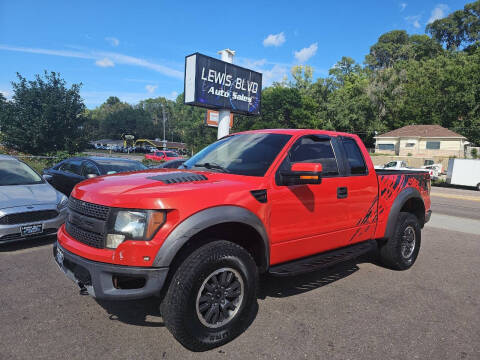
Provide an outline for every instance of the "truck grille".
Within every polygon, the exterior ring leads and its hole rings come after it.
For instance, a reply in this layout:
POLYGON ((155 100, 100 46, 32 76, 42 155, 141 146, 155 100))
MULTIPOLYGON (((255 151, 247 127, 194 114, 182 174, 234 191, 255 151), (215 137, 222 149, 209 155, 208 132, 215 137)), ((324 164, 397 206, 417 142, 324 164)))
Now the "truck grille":
POLYGON ((69 209, 73 210, 76 212, 86 216, 95 218, 103 220, 107 220, 110 208, 106 206, 85 202, 74 198, 70 196, 68 205, 69 209))
POLYGON ((0 218, 0 225, 9 225, 27 223, 40 221, 52 219, 58 216, 58 212, 55 210, 44 210, 40 211, 25 212, 6 215, 0 218))
POLYGON ((68 214, 65 228, 67 233, 76 240, 89 246, 101 249, 105 248, 105 243, 107 223, 110 207, 86 202, 70 197, 68 207, 68 214), (98 226, 89 229, 87 224, 92 222, 96 222, 98 226), (79 217, 81 221, 77 221, 79 217), (93 228, 96 231, 92 231, 93 228), (75 215, 76 213, 80 215, 75 215))
POLYGON ((101 249, 105 248, 105 237, 103 234, 99 234, 87 231, 80 228, 74 225, 67 221, 66 224, 66 230, 74 239, 87 245, 93 247, 101 249))

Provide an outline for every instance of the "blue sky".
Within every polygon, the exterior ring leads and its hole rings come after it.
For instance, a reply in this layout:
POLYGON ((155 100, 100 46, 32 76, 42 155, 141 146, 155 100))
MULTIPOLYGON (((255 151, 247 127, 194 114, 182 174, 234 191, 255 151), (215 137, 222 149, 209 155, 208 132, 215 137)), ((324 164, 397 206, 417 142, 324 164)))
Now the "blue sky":
POLYGON ((99 105, 109 96, 115 95, 125 102, 134 103, 146 98, 161 96, 174 99, 183 89, 184 56, 197 51, 217 58, 217 50, 230 48, 238 52, 233 62, 262 72, 264 86, 283 78, 294 64, 308 64, 314 67, 314 77, 326 76, 329 69, 343 56, 350 56, 360 63, 381 34, 394 29, 404 29, 411 33, 424 33, 425 25, 433 19, 442 17, 454 10, 463 8, 465 1, 432 1, 428 0, 338 1, 138 1, 44 1, 0 0, 0 91, 9 97, 12 93, 10 82, 15 80, 16 71, 28 78, 44 70, 60 72, 68 84, 82 82, 82 95, 89 109, 99 105))

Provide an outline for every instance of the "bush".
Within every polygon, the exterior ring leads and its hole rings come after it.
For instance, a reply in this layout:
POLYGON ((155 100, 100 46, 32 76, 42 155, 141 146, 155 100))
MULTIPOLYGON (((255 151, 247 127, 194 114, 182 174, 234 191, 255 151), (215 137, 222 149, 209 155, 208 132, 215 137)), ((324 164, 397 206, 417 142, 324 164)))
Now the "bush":
POLYGON ((473 159, 476 159, 478 156, 478 150, 476 148, 472 148, 471 151, 471 155, 473 159))

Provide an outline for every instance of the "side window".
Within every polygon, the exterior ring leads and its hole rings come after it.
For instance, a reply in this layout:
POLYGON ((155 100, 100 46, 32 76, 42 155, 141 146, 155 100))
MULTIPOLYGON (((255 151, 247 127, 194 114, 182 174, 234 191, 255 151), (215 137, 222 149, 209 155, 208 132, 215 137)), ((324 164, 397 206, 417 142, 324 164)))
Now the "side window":
POLYGON ((345 150, 351 175, 363 175, 367 174, 367 168, 362 154, 355 140, 351 138, 343 138, 342 142, 345 150))
POLYGON ((440 141, 427 141, 426 144, 426 149, 440 149, 440 141))
POLYGON ((281 171, 290 170, 291 164, 299 162, 314 163, 318 163, 322 164, 322 175, 329 176, 334 176, 339 174, 337 162, 331 143, 330 139, 313 136, 306 136, 299 139, 292 147, 280 168, 281 171))
POLYGON ((64 172, 72 172, 70 171, 71 165, 70 161, 66 161, 58 167, 58 170, 64 172))
POLYGON ((73 159, 65 162, 60 168, 61 171, 78 175, 82 174, 81 173, 81 165, 82 161, 78 159, 73 159))
POLYGON ((82 176, 87 177, 87 175, 91 174, 100 175, 99 171, 96 165, 89 161, 85 162, 84 161, 82 168, 82 176))

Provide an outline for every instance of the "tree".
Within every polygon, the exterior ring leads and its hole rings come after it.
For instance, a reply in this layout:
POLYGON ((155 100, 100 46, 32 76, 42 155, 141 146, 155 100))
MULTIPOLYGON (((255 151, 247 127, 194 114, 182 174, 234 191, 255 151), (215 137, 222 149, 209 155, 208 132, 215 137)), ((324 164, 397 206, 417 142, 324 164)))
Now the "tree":
POLYGON ((452 50, 458 49, 462 46, 466 46, 469 50, 480 46, 480 0, 473 2, 465 5, 464 9, 453 12, 446 17, 435 21, 426 26, 426 31, 439 43, 445 45, 447 49, 452 50))
POLYGON ((29 81, 17 73, 18 82, 12 82, 14 95, 8 112, 1 125, 4 138, 4 143, 8 146, 24 152, 35 154, 42 154, 59 150, 74 152, 83 148, 86 142, 83 135, 82 126, 84 121, 85 107, 79 93, 81 84, 73 84, 69 89, 60 74, 53 72, 49 73, 45 71, 43 77, 36 75, 34 80, 29 81))
POLYGON ((347 77, 354 73, 358 73, 362 70, 360 65, 356 64, 355 60, 349 57, 343 56, 340 61, 339 61, 329 70, 329 74, 333 79, 337 87, 343 86, 347 77))
POLYGON ((436 41, 426 35, 419 35, 415 34, 409 36, 405 30, 395 30, 386 33, 380 36, 377 43, 370 48, 370 52, 366 57, 365 63, 372 69, 379 69, 392 67, 395 63, 412 59, 421 60, 432 58, 442 53, 443 49, 436 41))
POLYGON ((290 85, 295 88, 302 92, 307 92, 310 87, 312 83, 313 75, 313 67, 306 65, 296 65, 291 68, 291 74, 293 78, 293 81, 290 85))
POLYGON ((130 106, 120 109, 117 111, 109 113, 100 124, 101 133, 113 139, 121 139, 124 134, 134 135, 137 138, 148 138, 152 137, 153 129, 153 123, 150 117, 146 111, 140 108, 134 108, 130 106))
POLYGON ((366 57, 366 62, 370 67, 375 69, 379 68, 390 67, 396 62, 400 60, 404 60, 408 59, 407 45, 409 44, 409 37, 405 30, 393 30, 380 36, 376 44, 375 44, 370 48, 370 52, 366 57))

